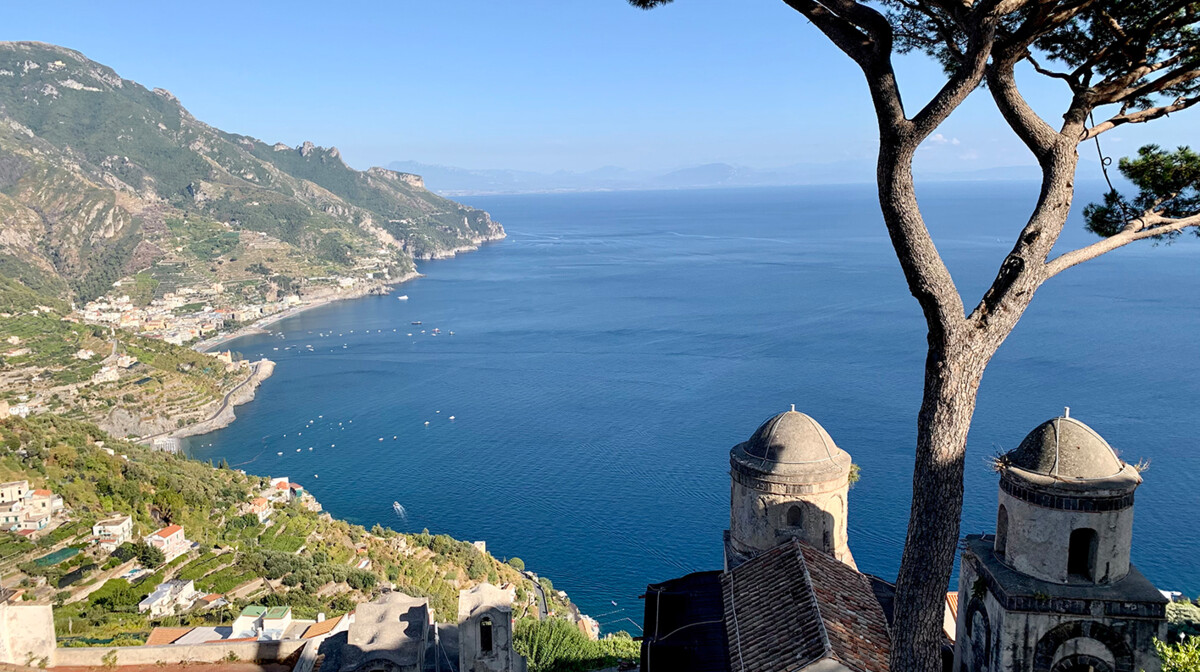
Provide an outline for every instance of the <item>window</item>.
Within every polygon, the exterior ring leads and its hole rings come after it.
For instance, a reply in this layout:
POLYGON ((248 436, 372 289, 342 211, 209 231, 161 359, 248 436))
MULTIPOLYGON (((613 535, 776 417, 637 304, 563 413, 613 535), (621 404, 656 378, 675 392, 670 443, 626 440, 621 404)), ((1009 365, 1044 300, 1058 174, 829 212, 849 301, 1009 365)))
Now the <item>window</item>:
POLYGON ((484 617, 480 622, 480 650, 484 653, 492 652, 493 644, 492 620, 488 617, 484 617))
POLYGON ((1081 528, 1072 531, 1069 539, 1068 558, 1068 573, 1072 578, 1095 581, 1096 558, 1098 541, 1096 531, 1088 528, 1081 528))
POLYGON ((786 524, 791 527, 801 527, 803 524, 803 514, 800 506, 796 505, 792 505, 787 511, 786 516, 786 524))
POLYGON ((1007 511, 1005 505, 1000 505, 998 515, 996 530, 996 535, 994 549, 996 554, 999 558, 1004 559, 1006 555, 1008 519, 1007 511))

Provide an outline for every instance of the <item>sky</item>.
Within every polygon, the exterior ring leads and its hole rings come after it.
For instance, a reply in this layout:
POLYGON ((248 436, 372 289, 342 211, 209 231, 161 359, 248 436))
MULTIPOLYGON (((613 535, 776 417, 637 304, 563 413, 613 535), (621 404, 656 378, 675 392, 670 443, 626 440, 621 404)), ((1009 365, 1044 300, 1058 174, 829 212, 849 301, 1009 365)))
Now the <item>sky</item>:
MULTIPOLYGON (((367 2, 242 2, 182 4, 143 2, 19 2, 6 5, 0 40, 38 40, 72 48, 146 86, 169 89, 199 119, 224 130, 293 145, 306 141, 339 148, 348 164, 360 169, 400 160, 461 167, 583 171, 608 166, 639 170, 665 170, 716 162, 759 168, 816 163, 872 161, 876 126, 860 71, 810 24, 780 0, 684 0, 650 11, 637 10, 622 0, 459 0, 367 2)), ((1001 119, 984 91, 978 91, 953 115, 919 153, 919 168, 949 172, 1034 163, 1001 119)), ((1146 142, 1180 145, 1200 131, 1200 113, 1185 113, 1143 127, 1126 127, 1105 136, 1105 152, 1123 156, 1146 142)), ((900 56, 897 69, 910 113, 938 88, 943 73, 928 58, 900 56)), ((1066 92, 1059 83, 1027 73, 1026 95, 1050 117, 1066 92)))

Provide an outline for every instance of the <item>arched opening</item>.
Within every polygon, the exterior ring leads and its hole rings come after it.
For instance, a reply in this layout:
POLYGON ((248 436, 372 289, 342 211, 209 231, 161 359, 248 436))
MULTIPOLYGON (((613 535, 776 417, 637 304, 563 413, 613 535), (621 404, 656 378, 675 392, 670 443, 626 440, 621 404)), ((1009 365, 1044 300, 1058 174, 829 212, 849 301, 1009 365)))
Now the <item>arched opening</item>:
POLYGON ((1094 581, 1096 574, 1096 560, 1098 541, 1097 532, 1089 528, 1080 528, 1070 532, 1067 567, 1069 576, 1075 579, 1094 581))
POLYGON ((1005 505, 1000 505, 998 512, 995 543, 994 548, 996 554, 999 558, 1004 559, 1006 555, 1008 524, 1008 515, 1005 505))
POLYGON ((1051 672, 1112 672, 1111 666, 1104 660, 1091 655, 1081 654, 1076 654, 1065 657, 1053 666, 1051 672))
POLYGON ((480 622, 479 630, 480 650, 484 653, 488 653, 492 651, 493 645, 493 625, 490 617, 484 617, 480 622))
POLYGON ((803 513, 801 507, 798 505, 792 505, 787 509, 786 516, 786 524, 790 527, 801 527, 803 524, 803 513))

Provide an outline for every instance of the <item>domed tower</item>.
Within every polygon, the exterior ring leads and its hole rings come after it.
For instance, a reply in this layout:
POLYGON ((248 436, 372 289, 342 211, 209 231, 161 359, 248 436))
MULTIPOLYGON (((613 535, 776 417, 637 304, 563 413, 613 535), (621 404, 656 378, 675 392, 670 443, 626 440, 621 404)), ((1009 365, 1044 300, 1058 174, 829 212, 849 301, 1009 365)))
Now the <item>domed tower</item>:
POLYGON ((1065 415, 1042 423, 1000 461, 1000 491, 994 552, 1005 564, 1024 574, 1057 583, 1100 584, 1115 582, 1125 577, 1129 570, 1132 535, 1134 491, 1143 480, 1135 468, 1123 462, 1105 440, 1084 423, 1065 415))
POLYGON ((1038 426, 1013 450, 997 460, 1000 484, 996 536, 967 535, 959 575, 959 608, 954 646, 957 672, 1153 672, 1160 667, 1152 645, 1155 638, 1165 636, 1165 597, 1130 564, 1134 494, 1142 479, 1136 468, 1122 461, 1102 437, 1085 424, 1069 416, 1069 411, 1038 426))
POLYGON ((729 569, 795 536, 854 568, 854 561, 847 544, 847 498, 852 457, 836 445, 821 425, 807 415, 796 411, 793 404, 792 410, 777 415, 766 421, 747 441, 734 446, 730 453, 731 475, 731 500, 730 527, 725 536, 725 566, 729 569))

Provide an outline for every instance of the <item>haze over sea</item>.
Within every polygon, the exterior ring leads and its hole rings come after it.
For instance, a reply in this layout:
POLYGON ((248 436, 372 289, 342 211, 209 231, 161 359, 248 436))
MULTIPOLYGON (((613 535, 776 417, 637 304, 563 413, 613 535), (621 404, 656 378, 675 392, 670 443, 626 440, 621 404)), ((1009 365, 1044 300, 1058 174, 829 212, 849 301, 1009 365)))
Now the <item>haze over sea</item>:
MULTIPOLYGON (((483 541, 497 558, 518 556, 606 626, 636 633, 645 584, 721 565, 721 534, 728 524, 728 450, 789 403, 816 418, 863 469, 849 500, 850 546, 862 571, 894 578, 906 530, 916 418, 922 384, 925 332, 918 307, 906 289, 869 185, 764 189, 474 197, 463 200, 489 212, 508 229, 509 239, 452 260, 423 263, 424 277, 395 288, 394 295, 335 303, 302 314, 232 345, 250 358, 269 357, 280 364, 231 427, 187 441, 190 455, 302 482, 336 518, 483 541), (407 520, 393 513, 393 500, 406 507, 407 520)), ((1029 429, 1071 407, 1071 415, 1091 425, 1129 461, 1151 460, 1136 506, 1133 560, 1157 586, 1200 594, 1200 558, 1196 553, 1200 422, 1191 404, 1200 392, 1200 247, 1189 238, 1174 245, 1124 249, 1060 275, 1045 285, 985 376, 968 448, 963 533, 993 532, 998 484, 988 458, 1016 446, 1029 429)), ((1034 183, 943 183, 919 188, 924 213, 961 291, 974 306, 1009 248, 1038 191, 1034 183)), ((1091 242, 1076 214, 1059 244, 1061 249, 1091 242)), ((1099 185, 1083 183, 1077 208, 1103 193, 1099 185)))

